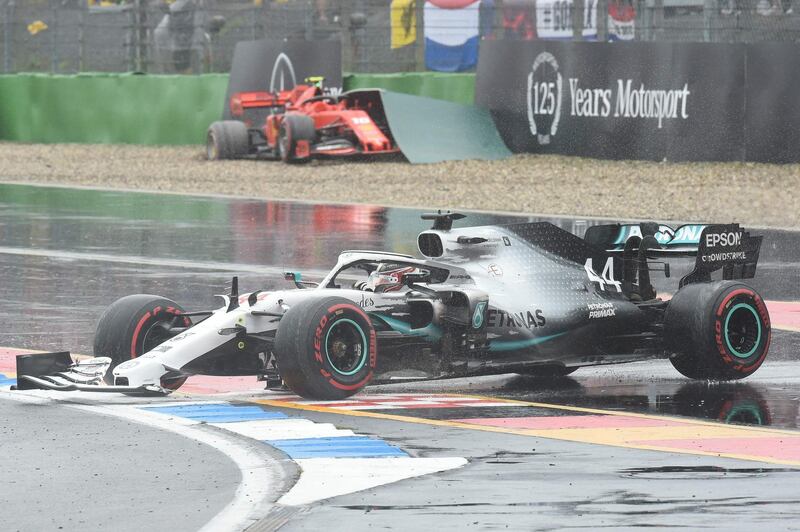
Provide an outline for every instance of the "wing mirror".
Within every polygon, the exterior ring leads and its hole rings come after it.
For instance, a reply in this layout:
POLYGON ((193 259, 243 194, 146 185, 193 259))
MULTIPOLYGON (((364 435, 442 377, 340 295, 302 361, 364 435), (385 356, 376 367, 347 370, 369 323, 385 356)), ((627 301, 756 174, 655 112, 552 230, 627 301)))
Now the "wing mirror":
POLYGON ((287 281, 293 282, 298 289, 305 289, 309 287, 315 287, 319 286, 319 283, 308 281, 302 281, 302 276, 300 272, 284 272, 284 279, 287 281))

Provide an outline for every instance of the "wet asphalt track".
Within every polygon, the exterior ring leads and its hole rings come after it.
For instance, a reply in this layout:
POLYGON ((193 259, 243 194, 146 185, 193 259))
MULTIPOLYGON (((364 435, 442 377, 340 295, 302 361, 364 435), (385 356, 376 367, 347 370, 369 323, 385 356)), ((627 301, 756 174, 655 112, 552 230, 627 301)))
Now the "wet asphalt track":
POLYGON ((9 401, 0 399, 0 469, 1 473, 0 506, 4 514, 2 529, 6 531, 92 530, 141 531, 149 523, 153 530, 193 531, 199 529, 229 503, 241 479, 240 472, 226 455, 211 447, 172 433, 133 423, 113 417, 89 414, 66 406, 9 401))
MULTIPOLYGON (((320 275, 343 249, 384 249, 414 254, 415 235, 425 227, 416 210, 358 206, 330 206, 0 185, 0 346, 90 353, 94 322, 106 304, 123 295, 139 292, 163 294, 194 310, 214 305, 213 294, 226 292, 231 274, 239 274, 241 290, 284 287, 281 270, 303 270, 310 279, 320 275)), ((380 436, 422 456, 465 456, 471 463, 463 468, 336 498, 297 515, 285 528, 316 530, 336 522, 343 528, 545 529, 656 526, 751 528, 756 525, 784 529, 797 525, 799 470, 776 464, 576 443, 543 438, 307 411, 305 417, 380 436)), ((116 500, 120 492, 132 510, 122 520, 136 530, 156 507, 176 519, 158 522, 152 529, 195 530, 230 498, 239 474, 218 452, 176 436, 109 419, 93 419, 61 407, 40 408, 35 416, 18 404, 0 401, 5 484, 0 501, 6 507, 34 510, 15 513, 18 529, 81 529, 80 522, 63 520, 65 505, 75 506, 77 492, 116 500), (149 472, 180 473, 182 489, 156 492, 149 472), (69 461, 84 450, 89 451, 76 466, 69 461), (150 458, 144 449, 158 447, 158 458, 150 458), (117 461, 122 469, 109 473, 108 463, 117 461), (30 474, 43 464, 48 475, 30 474)), ((552 382, 502 377, 386 387, 374 391, 457 391, 549 403, 795 429, 800 421, 797 360, 800 334, 775 330, 770 358, 758 373, 743 383, 716 385, 692 383, 678 376, 666 361, 600 369, 584 368, 571 377, 552 382)), ((769 299, 799 300, 800 239, 795 234, 767 231, 755 286, 769 299)), ((88 505, 73 519, 105 524, 110 508, 88 505)), ((464 417, 464 411, 406 411, 417 417, 441 419, 464 417)), ((513 221, 513 217, 471 216, 470 223, 513 221)), ((584 226, 571 220, 550 220, 579 233, 584 226)), ((483 410, 480 415, 497 418, 501 413, 483 410)))

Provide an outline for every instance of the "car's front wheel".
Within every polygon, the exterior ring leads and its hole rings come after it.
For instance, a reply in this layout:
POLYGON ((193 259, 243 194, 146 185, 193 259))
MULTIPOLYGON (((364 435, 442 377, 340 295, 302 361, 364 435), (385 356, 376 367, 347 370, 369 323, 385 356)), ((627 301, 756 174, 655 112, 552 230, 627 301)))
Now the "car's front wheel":
MULTIPOLYGON (((106 382, 111 382, 113 368, 125 361, 135 358, 151 350, 191 325, 190 319, 181 315, 185 312, 180 305, 168 299, 158 296, 144 294, 128 295, 119 299, 106 308, 99 320, 96 329, 93 348, 94 357, 111 357, 113 363, 105 377, 106 382)), ((163 387, 174 390, 180 387, 187 380, 183 375, 161 383, 163 387)))
POLYGON ((290 113, 285 116, 280 126, 278 138, 278 152, 280 157, 284 162, 293 164, 302 163, 306 163, 311 161, 311 145, 316 137, 316 132, 313 120, 308 116, 296 113, 290 113))
POLYGON ((377 349, 376 334, 370 319, 360 307, 349 300, 339 297, 326 297, 299 302, 288 310, 281 320, 275 339, 275 351, 281 376, 286 384, 296 393, 307 398, 327 400, 341 399, 357 393, 370 381, 375 371, 377 360, 377 349))

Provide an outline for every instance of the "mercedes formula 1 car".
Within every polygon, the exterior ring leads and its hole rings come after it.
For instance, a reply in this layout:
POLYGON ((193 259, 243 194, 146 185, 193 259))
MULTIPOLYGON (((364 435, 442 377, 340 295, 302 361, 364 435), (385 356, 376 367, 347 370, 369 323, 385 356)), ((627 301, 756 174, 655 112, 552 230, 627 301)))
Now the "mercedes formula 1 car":
POLYGON ((303 163, 319 157, 368 156, 400 153, 388 127, 379 92, 375 90, 355 90, 338 96, 323 94, 319 79, 311 78, 318 83, 298 85, 294 89, 277 92, 243 92, 233 94, 229 102, 231 114, 236 120, 215 121, 207 130, 207 158, 211 160, 253 157, 280 159, 288 163, 303 163))
POLYGON ((319 283, 304 281, 298 273, 286 274, 292 289, 238 295, 236 278, 220 309, 187 312, 170 299, 149 295, 131 295, 114 302, 99 319, 94 344, 95 358, 74 363, 67 354, 30 355, 17 360, 20 386, 65 390, 115 391, 131 394, 170 393, 192 375, 253 375, 267 381, 268 387, 284 385, 305 398, 340 399, 357 392, 369 383, 506 373, 563 376, 580 367, 666 357, 682 375, 695 379, 728 380, 749 376, 764 362, 770 343, 770 319, 762 297, 741 280, 754 277, 761 241, 736 225, 686 225, 675 230, 654 224, 590 226, 583 239, 547 222, 453 228, 453 221, 464 217, 456 213, 424 215, 435 223, 417 237, 423 259, 388 252, 344 251, 335 266, 319 283), (669 278, 669 263, 658 258, 679 255, 696 256, 694 269, 682 278, 670 300, 658 297, 650 278, 654 270, 669 278))

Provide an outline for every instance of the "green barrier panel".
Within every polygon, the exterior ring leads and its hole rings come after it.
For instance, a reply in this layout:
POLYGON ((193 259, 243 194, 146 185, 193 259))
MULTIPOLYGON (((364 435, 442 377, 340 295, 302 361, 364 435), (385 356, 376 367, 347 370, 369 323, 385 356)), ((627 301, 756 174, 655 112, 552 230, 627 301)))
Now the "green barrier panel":
MULTIPOLYGON (((206 128, 221 116, 228 79, 228 74, 212 74, 196 76, 168 75, 100 74, 58 75, 36 74, 0 75, 0 139, 25 142, 121 143, 146 144, 204 144, 206 128)), ((345 90, 360 88, 383 88, 396 92, 426 96, 471 105, 474 99, 474 74, 421 73, 349 75, 345 77, 345 90)))
POLYGON ((482 159, 487 160, 502 159, 510 156, 510 152, 502 140, 488 110, 472 106, 398 93, 383 91, 382 96, 383 107, 391 132, 406 158, 413 163, 431 163, 449 160, 482 159))
POLYGON ((474 104, 475 84, 475 74, 469 73, 458 73, 454 74, 425 72, 417 73, 377 74, 351 74, 344 77, 344 90, 371 88, 380 88, 390 91, 439 99, 470 105, 474 104))
POLYGON ((122 74, 97 74, 70 76, 24 74, 0 76, 0 138, 26 142, 130 143, 141 144, 196 144, 205 142, 205 133, 209 124, 220 118, 227 84, 227 75, 176 76, 161 76, 122 74))

